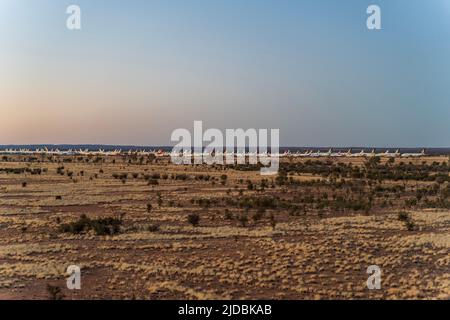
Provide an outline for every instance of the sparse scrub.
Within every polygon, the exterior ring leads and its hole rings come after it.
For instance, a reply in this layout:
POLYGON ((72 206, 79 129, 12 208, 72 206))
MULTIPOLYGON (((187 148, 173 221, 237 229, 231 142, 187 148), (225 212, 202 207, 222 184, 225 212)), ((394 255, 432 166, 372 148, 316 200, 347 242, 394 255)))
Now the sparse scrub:
POLYGON ((99 236, 106 235, 114 235, 120 233, 120 227, 122 224, 122 218, 113 218, 113 217, 93 219, 88 218, 84 213, 78 220, 71 223, 60 225, 60 231, 64 233, 80 234, 92 230, 99 236))

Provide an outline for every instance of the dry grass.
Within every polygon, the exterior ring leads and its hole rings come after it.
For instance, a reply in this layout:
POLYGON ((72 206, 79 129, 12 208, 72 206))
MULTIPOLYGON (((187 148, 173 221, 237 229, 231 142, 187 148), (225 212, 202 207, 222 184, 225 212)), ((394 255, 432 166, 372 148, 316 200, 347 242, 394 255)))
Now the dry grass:
MULTIPOLYGON (((411 211, 411 218, 419 228, 409 233, 397 216, 398 208, 388 208, 367 213, 350 212, 328 213, 321 219, 314 210, 294 217, 281 208, 268 210, 258 222, 252 220, 253 209, 248 214, 248 225, 243 227, 234 219, 226 219, 222 198, 239 198, 241 188, 244 196, 288 197, 303 193, 304 189, 269 188, 263 192, 247 190, 246 179, 258 183, 262 178, 257 171, 241 171, 201 166, 196 168, 170 165, 164 162, 140 165, 129 164, 118 156, 115 163, 31 163, 19 161, 0 162, 0 167, 16 168, 27 167, 49 169, 40 175, 0 173, 0 297, 42 299, 47 298, 46 285, 50 283, 61 287, 66 297, 88 299, 129 298, 146 299, 357 299, 372 298, 395 299, 450 299, 450 212, 444 209, 434 210, 418 208, 411 211), (92 218, 124 215, 121 234, 114 236, 97 236, 92 232, 73 234, 59 232, 59 225, 76 221, 82 213, 92 218), (82 291, 68 292, 65 288, 65 269, 72 264, 82 266, 82 291), (382 290, 368 290, 366 268, 374 263, 382 268, 382 290), (215 177, 216 181, 170 179, 171 174, 204 175, 215 177), (159 185, 149 185, 141 176, 154 173, 169 174, 169 179, 159 179, 159 185), (192 213, 200 214, 200 226, 192 227, 185 218, 192 213), (218 200, 207 208, 190 201, 198 198, 218 200), (73 173, 72 178, 55 173, 60 165, 73 173), (113 178, 113 173, 129 173, 125 183, 113 178), (228 178, 226 184, 220 184, 220 176, 226 172, 228 178), (276 217, 275 229, 269 221, 270 213, 276 217), (147 229, 153 224, 160 228, 152 232, 147 229), (152 205, 151 212, 147 212, 147 202, 152 205), (131 173, 140 173, 136 180, 131 173)), ((247 213, 243 208, 228 207, 234 217, 247 213)), ((310 174, 295 176, 304 182, 321 178, 310 174)), ((358 164, 356 159, 347 159, 358 164)))

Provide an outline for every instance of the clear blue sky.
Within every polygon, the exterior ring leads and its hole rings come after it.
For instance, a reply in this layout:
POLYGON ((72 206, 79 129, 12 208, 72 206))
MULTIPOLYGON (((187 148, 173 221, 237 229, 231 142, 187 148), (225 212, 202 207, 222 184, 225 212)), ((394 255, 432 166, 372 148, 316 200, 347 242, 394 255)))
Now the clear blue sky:
POLYGON ((450 146, 450 1, 446 0, 345 0, 178 0, 94 0, 0 0, 0 109, 2 116, 0 143, 93 143, 150 145, 169 144, 171 131, 179 127, 192 128, 193 120, 204 120, 204 127, 227 128, 279 128, 282 146, 450 146), (82 9, 82 31, 66 30, 66 6, 77 3, 82 9), (366 9, 369 4, 378 4, 382 11, 382 31, 369 31, 366 27, 366 9))

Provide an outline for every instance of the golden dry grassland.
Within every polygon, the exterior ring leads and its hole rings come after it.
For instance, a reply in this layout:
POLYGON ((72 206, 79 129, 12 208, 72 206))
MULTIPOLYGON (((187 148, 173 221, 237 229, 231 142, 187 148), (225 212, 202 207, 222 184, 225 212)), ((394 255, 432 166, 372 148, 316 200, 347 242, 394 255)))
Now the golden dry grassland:
MULTIPOLYGON (((176 166, 163 159, 140 162, 126 157, 111 157, 97 161, 73 158, 71 162, 63 162, 64 157, 31 161, 19 156, 10 156, 0 163, 0 169, 42 169, 41 173, 0 171, 0 299, 49 299, 48 284, 60 287, 66 299, 365 299, 450 299, 450 210, 445 208, 429 208, 423 202, 407 208, 402 203, 418 187, 432 188, 432 182, 407 181, 403 194, 378 196, 369 210, 317 208, 305 200, 294 210, 289 206, 311 194, 315 200, 325 192, 330 200, 332 194, 359 193, 350 188, 308 184, 308 181, 330 180, 331 178, 309 173, 289 174, 298 184, 278 184, 275 177, 261 177, 258 170, 243 171, 230 168, 199 166, 176 166), (98 235, 93 229, 78 233, 62 232, 61 226, 78 221, 83 214, 92 219, 111 217, 121 219, 120 231, 113 235, 98 235), (82 290, 66 289, 66 267, 77 264, 82 269, 82 290), (378 265, 382 271, 382 290, 367 290, 368 265, 378 265), (274 199, 282 206, 268 204, 267 208, 240 206, 229 201, 246 199, 274 199), (398 215, 404 209, 415 226, 408 229, 398 215), (187 216, 198 214, 199 226, 190 225, 187 216), (266 187, 260 188, 262 179, 268 179, 266 187), (382 205, 384 198, 388 199, 388 205, 382 205)), ((362 168, 364 161, 356 159, 338 159, 362 168)), ((406 183, 384 180, 383 185, 402 185, 406 183)), ((440 157, 424 159, 429 162, 448 160, 440 157)), ((293 159, 285 161, 305 161, 293 159)))

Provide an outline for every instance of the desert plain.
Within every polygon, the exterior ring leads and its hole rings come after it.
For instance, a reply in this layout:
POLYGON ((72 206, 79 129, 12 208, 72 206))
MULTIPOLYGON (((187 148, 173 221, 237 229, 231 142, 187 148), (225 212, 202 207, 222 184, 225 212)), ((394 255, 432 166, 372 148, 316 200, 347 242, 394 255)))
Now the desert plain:
POLYGON ((9 155, 0 158, 0 299, 341 299, 450 299, 450 169, 448 156, 401 159, 360 158, 314 159, 282 158, 278 176, 261 176, 258 166, 246 165, 220 166, 171 164, 169 157, 144 157, 125 155, 105 157, 85 156, 37 156, 9 155), (66 285, 67 266, 78 265, 81 270, 81 290, 69 290, 66 285), (381 271, 381 289, 369 289, 367 267, 377 265, 381 271))

